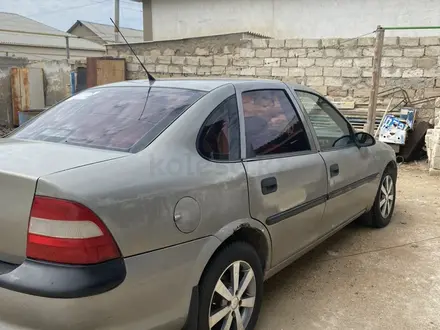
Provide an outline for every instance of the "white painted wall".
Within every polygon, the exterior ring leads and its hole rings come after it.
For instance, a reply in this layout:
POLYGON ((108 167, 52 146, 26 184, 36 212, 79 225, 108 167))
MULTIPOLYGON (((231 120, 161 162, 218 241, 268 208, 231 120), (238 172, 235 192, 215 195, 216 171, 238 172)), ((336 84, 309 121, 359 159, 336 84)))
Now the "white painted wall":
MULTIPOLYGON (((248 31, 258 32, 276 38, 294 38, 355 37, 374 30, 377 25, 388 26, 406 26, 435 25, 440 26, 440 0, 420 0, 416 1, 404 0, 152 0, 153 26, 153 40, 173 39, 225 33, 248 31)), ((440 30, 412 31, 387 31, 386 35, 412 36, 435 35, 440 35, 440 30)))

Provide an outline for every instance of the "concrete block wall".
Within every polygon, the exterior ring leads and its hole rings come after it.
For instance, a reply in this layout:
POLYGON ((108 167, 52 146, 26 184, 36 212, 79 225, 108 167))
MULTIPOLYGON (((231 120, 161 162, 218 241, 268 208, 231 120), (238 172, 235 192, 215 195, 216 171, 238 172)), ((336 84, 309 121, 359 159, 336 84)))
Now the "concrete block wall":
MULTIPOLYGON (((360 104, 367 104, 371 82, 375 38, 362 38, 353 40, 339 39, 293 39, 283 40, 269 39, 235 40, 229 43, 227 39, 220 40, 213 38, 197 38, 176 41, 150 42, 135 45, 136 51, 150 72, 159 77, 194 76, 258 78, 279 79, 284 81, 308 85, 333 99, 353 99, 360 104)), ((380 88, 385 89, 397 86, 407 89, 410 97, 416 99, 440 94, 440 39, 435 37, 411 38, 385 37, 380 88)), ((108 46, 109 54, 127 57, 128 79, 136 79, 145 77, 139 65, 124 45, 108 46)), ((432 101, 422 106, 417 117, 433 121, 434 106, 432 101)), ((386 107, 388 100, 379 100, 379 107, 386 107)))

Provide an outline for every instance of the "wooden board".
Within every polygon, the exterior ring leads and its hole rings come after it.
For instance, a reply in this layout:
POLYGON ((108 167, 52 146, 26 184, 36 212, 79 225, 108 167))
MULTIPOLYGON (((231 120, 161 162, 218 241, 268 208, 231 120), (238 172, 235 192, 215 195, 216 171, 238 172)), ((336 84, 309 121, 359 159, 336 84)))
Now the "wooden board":
POLYGON ((125 59, 106 57, 101 58, 95 57, 88 57, 87 60, 87 75, 86 79, 87 83, 87 88, 90 88, 96 86, 125 80, 126 73, 125 63, 125 59))
POLYGON ((124 81, 125 79, 125 60, 115 59, 108 60, 98 59, 96 63, 97 77, 97 85, 102 85, 115 82, 124 81))

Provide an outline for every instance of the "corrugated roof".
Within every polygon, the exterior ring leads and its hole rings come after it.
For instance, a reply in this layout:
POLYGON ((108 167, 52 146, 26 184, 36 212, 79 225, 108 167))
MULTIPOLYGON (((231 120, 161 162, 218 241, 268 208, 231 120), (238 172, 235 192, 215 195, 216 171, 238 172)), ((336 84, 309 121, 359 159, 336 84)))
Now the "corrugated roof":
POLYGON ((60 48, 66 48, 66 42, 65 37, 69 35, 69 47, 72 49, 78 49, 103 51, 106 49, 101 45, 84 39, 80 39, 73 35, 56 29, 36 21, 17 14, 0 12, 0 44, 22 45, 39 47, 60 48))
MULTIPOLYGON (((83 25, 89 29, 99 37, 108 43, 114 43, 115 37, 114 26, 81 20, 78 20, 67 32, 72 32, 75 27, 79 24, 83 25)), ((143 42, 143 31, 129 28, 120 27, 120 30, 125 37, 129 43, 138 42, 143 42)))

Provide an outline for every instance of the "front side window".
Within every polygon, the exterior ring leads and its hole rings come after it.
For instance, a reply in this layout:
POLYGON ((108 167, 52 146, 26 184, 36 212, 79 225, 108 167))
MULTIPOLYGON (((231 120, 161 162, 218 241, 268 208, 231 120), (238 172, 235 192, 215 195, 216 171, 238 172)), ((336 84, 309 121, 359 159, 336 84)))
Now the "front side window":
POLYGON ((197 144, 199 152, 206 158, 213 160, 234 161, 240 159, 239 127, 238 112, 236 97, 234 95, 224 101, 215 109, 214 109, 205 122, 200 132, 197 144))
POLYGON ((256 91, 243 92, 242 97, 245 125, 245 131, 247 151, 247 157, 251 158, 259 156, 283 154, 298 152, 302 152, 311 150, 309 142, 304 126, 284 90, 260 90, 256 91))
POLYGON ((53 107, 15 133, 10 137, 22 139, 46 141, 128 152, 142 140, 142 144, 146 145, 150 142, 164 129, 206 92, 180 89, 154 87, 148 87, 106 87, 87 90, 69 98, 53 107))
POLYGON ((306 111, 306 113, 309 118, 318 139, 321 150, 328 150, 333 148, 342 147, 354 144, 351 135, 348 124, 340 114, 334 109, 330 103, 320 96, 308 92, 300 91, 296 91, 299 98, 306 111))

